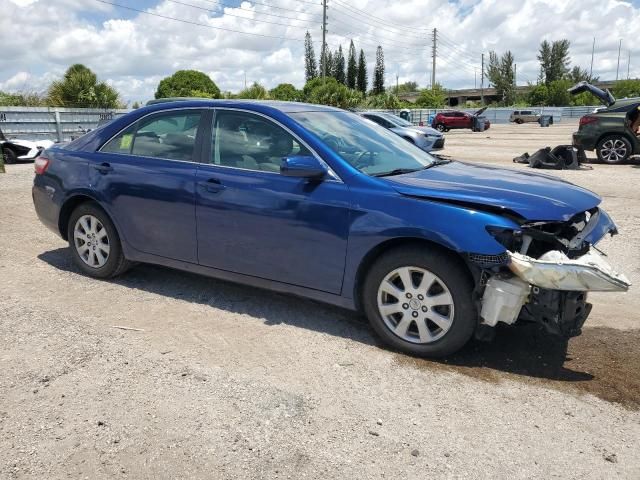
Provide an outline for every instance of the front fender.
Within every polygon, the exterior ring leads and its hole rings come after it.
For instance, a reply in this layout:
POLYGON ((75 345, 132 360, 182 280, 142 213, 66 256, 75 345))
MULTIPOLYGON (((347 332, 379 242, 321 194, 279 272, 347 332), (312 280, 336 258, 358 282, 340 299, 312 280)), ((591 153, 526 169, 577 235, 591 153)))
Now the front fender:
POLYGON ((472 253, 490 255, 499 255, 505 253, 505 247, 493 238, 485 228, 491 226, 515 230, 520 227, 515 221, 496 213, 484 212, 476 209, 443 203, 388 194, 375 200, 377 205, 359 205, 355 212, 350 231, 343 289, 343 296, 353 296, 357 274, 360 266, 370 253, 386 242, 402 239, 423 240, 432 242, 457 253, 472 253))

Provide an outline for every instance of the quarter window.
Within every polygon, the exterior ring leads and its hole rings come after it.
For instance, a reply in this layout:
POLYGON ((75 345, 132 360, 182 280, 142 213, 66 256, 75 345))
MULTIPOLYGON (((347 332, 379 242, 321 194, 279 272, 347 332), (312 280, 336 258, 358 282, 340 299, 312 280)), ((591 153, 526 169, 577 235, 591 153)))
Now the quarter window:
POLYGON ((279 172, 283 158, 296 155, 311 155, 308 149, 302 145, 290 134, 278 125, 259 116, 243 112, 219 111, 215 115, 211 164, 243 169, 273 172, 279 172))
POLYGON ((108 142, 101 150, 102 152, 128 154, 174 160, 189 161, 193 160, 196 137, 201 117, 201 112, 185 111, 159 115, 144 119, 131 126, 108 142))

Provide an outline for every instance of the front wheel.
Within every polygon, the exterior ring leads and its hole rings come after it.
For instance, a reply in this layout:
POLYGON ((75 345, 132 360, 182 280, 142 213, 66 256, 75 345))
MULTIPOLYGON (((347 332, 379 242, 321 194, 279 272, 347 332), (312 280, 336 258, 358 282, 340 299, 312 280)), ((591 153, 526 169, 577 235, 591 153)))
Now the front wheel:
POLYGON ((473 286, 469 274, 454 256, 426 248, 408 248, 401 250, 394 250, 384 255, 373 265, 366 278, 363 290, 363 303, 365 312, 373 329, 387 345, 406 353, 423 357, 441 357, 454 353, 465 345, 471 337, 477 324, 477 312, 472 299, 473 286))
POLYGON ((611 164, 617 164, 626 161, 630 156, 632 152, 632 146, 628 139, 620 135, 611 135, 602 139, 598 144, 596 148, 597 156, 600 161, 611 164))
POLYGON ((447 131, 446 130, 446 128, 444 124, 437 124, 435 127, 438 131, 443 132, 447 131))
POLYGON ((67 232, 70 252, 75 263, 85 274, 97 278, 112 278, 126 271, 130 264, 124 257, 118 234, 113 223, 104 210, 94 203, 83 203, 74 210, 69 220, 67 232))
POLYGON ((519 125, 523 124, 524 122, 524 120, 519 118, 515 120, 515 123, 519 125))

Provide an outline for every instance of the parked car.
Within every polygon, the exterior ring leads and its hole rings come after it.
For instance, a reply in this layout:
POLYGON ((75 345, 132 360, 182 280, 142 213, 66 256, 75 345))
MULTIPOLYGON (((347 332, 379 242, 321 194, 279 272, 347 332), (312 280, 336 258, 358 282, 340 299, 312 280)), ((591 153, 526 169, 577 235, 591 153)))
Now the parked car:
POLYGON ((2 151, 5 164, 12 164, 21 161, 31 161, 38 157, 41 153, 43 151, 53 145, 55 142, 48 140, 42 140, 36 141, 21 139, 7 139, 0 128, 0 148, 2 151))
POLYGON ((365 112, 360 115, 388 129, 427 152, 444 148, 445 140, 444 135, 431 127, 415 126, 410 122, 390 113, 378 112, 365 112))
POLYGON ((573 146, 591 151, 595 150, 599 160, 606 163, 615 164, 625 162, 630 156, 640 154, 640 140, 632 127, 640 114, 640 98, 631 98, 618 100, 607 90, 603 90, 586 82, 580 82, 569 90, 573 95, 584 92, 590 92, 606 106, 580 118, 578 131, 573 134, 573 146))
POLYGON ((540 113, 529 110, 521 110, 519 111, 513 111, 510 116, 509 119, 510 122, 518 124, 529 123, 538 123, 541 117, 540 113))
POLYGON ((487 107, 484 107, 473 114, 460 111, 452 111, 438 112, 432 120, 432 127, 442 132, 446 132, 452 129, 470 129, 474 131, 486 130, 490 128, 490 122, 487 118, 482 116, 487 107))
POLYGON ((474 334, 485 333, 498 323, 537 322, 563 337, 576 336, 590 311, 586 291, 626 291, 630 282, 614 271, 592 246, 617 227, 600 206, 598 195, 560 179, 532 173, 439 159, 413 146, 399 136, 354 113, 325 106, 283 102, 202 100, 164 103, 138 109, 66 145, 52 147, 36 159, 33 199, 38 217, 48 227, 69 242, 69 253, 80 272, 102 280, 120 275, 137 262, 152 263, 306 297, 365 313, 377 334, 392 348, 417 355, 442 356, 459 350, 474 334))

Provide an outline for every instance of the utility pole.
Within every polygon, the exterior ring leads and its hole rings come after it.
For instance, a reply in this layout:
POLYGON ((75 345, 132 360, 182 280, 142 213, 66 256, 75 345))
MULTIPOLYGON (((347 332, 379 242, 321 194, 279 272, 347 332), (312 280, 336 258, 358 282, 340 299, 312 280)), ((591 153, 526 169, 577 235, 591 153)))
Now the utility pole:
POLYGON ((596 40, 594 36, 593 41, 592 49, 591 62, 590 72, 589 75, 590 79, 592 78, 593 68, 594 56, 595 46, 595 42, 596 40))
POLYGON ((400 74, 396 73, 396 95, 399 95, 399 75, 400 74))
POLYGON ((620 39, 619 46, 618 57, 616 75, 616 81, 618 81, 619 75, 620 57, 621 49, 622 39, 620 39))
POLYGON ((630 66, 631 56, 631 52, 629 49, 628 54, 628 63, 627 76, 627 80, 631 79, 630 78, 630 66))
POLYGON ((321 51, 322 67, 322 75, 323 81, 326 76, 326 63, 327 59, 326 56, 326 43, 327 21, 327 0, 323 0, 323 13, 322 36, 322 47, 321 51))
POLYGON ((517 86, 517 64, 514 63, 514 86, 517 86))
POLYGON ((432 45, 432 77, 431 81, 433 90, 435 88, 436 80, 436 67, 437 45, 437 29, 435 28, 433 29, 432 40, 433 44, 432 45))
POLYGON ((484 106, 484 53, 482 53, 481 68, 481 106, 484 106))

